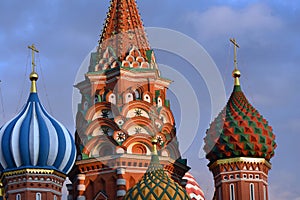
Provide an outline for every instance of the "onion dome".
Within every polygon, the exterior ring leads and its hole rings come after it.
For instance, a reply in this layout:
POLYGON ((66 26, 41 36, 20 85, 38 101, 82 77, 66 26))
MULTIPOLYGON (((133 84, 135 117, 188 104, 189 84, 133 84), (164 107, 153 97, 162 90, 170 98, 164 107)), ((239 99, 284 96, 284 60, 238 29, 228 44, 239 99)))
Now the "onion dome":
POLYGON ((153 140, 154 151, 153 152, 150 164, 146 172, 140 181, 127 192, 123 200, 151 199, 162 200, 188 200, 190 199, 186 191, 180 185, 170 178, 164 170, 159 161, 159 158, 157 154, 156 146, 157 140, 153 140))
POLYGON ((191 200, 205 200, 205 198, 204 193, 199 185, 193 176, 188 171, 183 178, 183 179, 187 181, 187 183, 185 187, 186 191, 190 197, 191 200))
POLYGON ((274 155, 274 151, 276 147, 275 139, 275 135, 273 134, 272 127, 269 126, 267 121, 249 102, 242 91, 239 80, 240 75, 240 71, 236 68, 233 72, 234 81, 235 83, 233 91, 225 107, 210 126, 206 134, 204 150, 207 154, 206 156, 210 161, 212 163, 217 160, 222 159, 238 157, 244 157, 265 158, 268 162, 274 155))
POLYGON ((68 130, 59 122, 47 113, 47 112, 40 102, 36 89, 36 83, 38 76, 36 72, 34 72, 34 63, 33 66, 33 71, 30 76, 31 83, 31 92, 27 102, 18 115, 4 125, 0 131, 0 169, 4 171, 4 172, 27 168, 49 169, 53 169, 63 173, 67 174, 72 167, 75 161, 76 151, 75 144, 72 136, 68 130))

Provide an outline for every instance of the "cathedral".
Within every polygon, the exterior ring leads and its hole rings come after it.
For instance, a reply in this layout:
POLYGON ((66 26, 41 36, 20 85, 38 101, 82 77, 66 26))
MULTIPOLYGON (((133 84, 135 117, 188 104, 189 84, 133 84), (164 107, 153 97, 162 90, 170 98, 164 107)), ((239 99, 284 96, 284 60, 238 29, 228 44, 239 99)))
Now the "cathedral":
MULTIPOLYGON (((34 45, 28 47, 32 53, 32 71, 29 77, 31 84, 28 100, 18 114, 0 128, 0 168, 1 172, 0 187, 0 199, 7 200, 61 200, 63 184, 67 176, 71 182, 67 184, 68 200, 182 200, 205 200, 205 194, 191 173, 187 158, 183 158, 179 149, 177 134, 176 125, 167 93, 172 77, 161 77, 155 54, 149 42, 135 0, 111 0, 110 6, 96 52, 91 53, 88 69, 84 75, 84 81, 75 84, 81 96, 76 117, 76 131, 74 135, 46 111, 38 96, 36 65, 34 55, 39 52, 34 45)), ((268 173, 272 166, 270 162, 276 147, 275 136, 266 119, 250 104, 242 90, 240 80, 241 74, 238 69, 236 52, 239 47, 235 39, 230 39, 234 46, 233 90, 225 107, 210 125, 204 137, 206 157, 209 161, 208 168, 213 174, 215 190, 213 200, 268 200, 268 173)))

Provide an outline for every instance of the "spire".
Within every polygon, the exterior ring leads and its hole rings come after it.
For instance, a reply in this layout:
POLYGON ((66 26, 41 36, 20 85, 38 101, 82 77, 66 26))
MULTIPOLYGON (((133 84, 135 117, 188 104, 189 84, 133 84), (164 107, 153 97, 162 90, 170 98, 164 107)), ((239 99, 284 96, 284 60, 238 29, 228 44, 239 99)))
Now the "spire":
POLYGON ((157 150, 157 144, 158 142, 156 138, 155 137, 152 141, 153 147, 151 161, 149 166, 147 172, 149 172, 159 169, 163 169, 163 168, 160 163, 157 150))
POLYGON ((240 47, 236 41, 236 39, 235 38, 231 38, 230 41, 233 43, 234 47, 234 69, 232 75, 235 80, 234 83, 235 86, 240 86, 240 83, 239 78, 241 75, 240 71, 238 70, 237 61, 237 48, 241 48, 240 47))
POLYGON ((115 51, 117 57, 121 59, 125 58, 126 54, 130 48, 135 47, 140 50, 143 57, 146 58, 146 51, 150 49, 145 32, 141 18, 138 11, 137 5, 135 0, 111 0, 109 11, 107 14, 105 25, 99 42, 98 50, 101 56, 107 48, 110 47, 115 51))
POLYGON ((39 53, 39 52, 35 47, 33 43, 32 45, 27 47, 30 49, 31 49, 32 53, 32 71, 30 75, 31 85, 31 91, 29 92, 34 93, 38 92, 37 91, 36 86, 36 82, 38 79, 38 75, 35 70, 36 65, 35 62, 35 53, 39 53))

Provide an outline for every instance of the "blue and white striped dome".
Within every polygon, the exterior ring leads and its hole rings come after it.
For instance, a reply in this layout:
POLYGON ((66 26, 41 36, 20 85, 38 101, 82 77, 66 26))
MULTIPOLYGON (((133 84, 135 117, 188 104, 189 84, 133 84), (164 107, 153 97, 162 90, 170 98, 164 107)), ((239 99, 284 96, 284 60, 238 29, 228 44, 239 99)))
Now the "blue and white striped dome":
POLYGON ((32 92, 25 106, 18 115, 3 126, 0 131, 0 169, 4 171, 9 171, 26 168, 54 169, 66 174, 70 171, 75 161, 76 151, 75 143, 69 131, 60 123, 48 114, 40 102, 37 93, 32 92))

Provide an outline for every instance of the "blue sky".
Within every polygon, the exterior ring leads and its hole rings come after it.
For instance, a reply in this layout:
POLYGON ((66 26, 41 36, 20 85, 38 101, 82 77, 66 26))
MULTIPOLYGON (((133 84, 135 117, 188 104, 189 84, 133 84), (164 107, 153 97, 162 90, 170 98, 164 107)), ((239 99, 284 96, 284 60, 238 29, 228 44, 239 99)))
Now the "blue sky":
MULTIPOLYGON (((183 33, 195 40, 204 47, 216 64, 224 81, 227 96, 232 91, 232 48, 229 43, 229 37, 236 37, 241 47, 238 52, 239 62, 239 67, 242 72, 241 79, 243 90, 250 101, 269 122, 274 129, 278 146, 275 157, 271 161, 273 165, 269 178, 271 199, 300 199, 300 192, 298 188, 300 157, 298 146, 300 125, 300 110, 298 105, 300 101, 299 89, 300 57, 300 23, 300 3, 295 0, 267 0, 263 1, 235 0, 203 0, 199 1, 191 0, 184 1, 180 0, 137 0, 145 27, 162 27, 172 29, 183 33)), ((38 84, 40 98, 49 111, 72 131, 74 131, 74 124, 72 114, 72 93, 76 74, 79 67, 84 58, 97 43, 99 38, 109 5, 108 1, 92 0, 88 1, 78 0, 70 1, 46 0, 42 1, 32 0, 27 1, 5 0, 0 2, 0 68, 1 92, 3 97, 4 113, 0 103, 0 121, 1 125, 15 115, 17 111, 25 102, 28 95, 29 87, 28 75, 30 70, 27 46, 34 42, 41 52, 38 59, 40 78, 38 84)), ((197 94, 201 111, 200 125, 197 135, 188 151, 183 154, 188 160, 194 174, 210 200, 213 190, 213 182, 211 174, 206 167, 207 161, 194 153, 200 150, 204 135, 213 117, 207 108, 210 104, 207 90, 203 80, 199 76, 188 79, 197 94)), ((173 59, 165 52, 157 51, 158 62, 169 65, 181 63, 175 67, 179 70, 180 66, 191 68, 187 62, 177 57, 173 59)), ((174 110, 176 119, 180 120, 180 111, 174 110)), ((188 70, 184 76, 188 77, 192 70, 188 70)))

